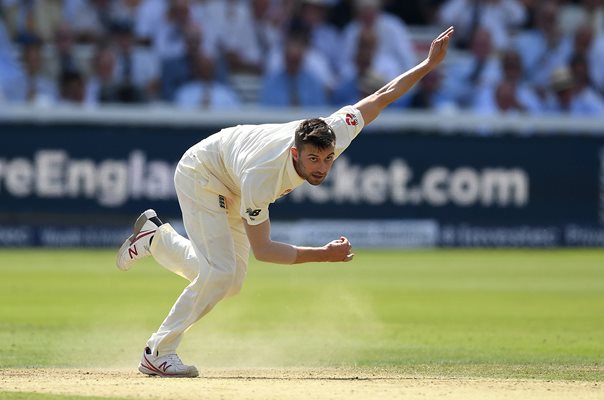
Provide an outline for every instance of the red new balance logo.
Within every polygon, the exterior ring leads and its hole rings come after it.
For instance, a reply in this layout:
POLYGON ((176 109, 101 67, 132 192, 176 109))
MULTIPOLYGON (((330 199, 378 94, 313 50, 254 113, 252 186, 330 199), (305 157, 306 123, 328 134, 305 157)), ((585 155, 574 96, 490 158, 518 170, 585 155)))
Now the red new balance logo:
POLYGON ((130 247, 128 251, 131 259, 134 259, 134 256, 138 256, 138 252, 136 248, 136 245, 134 245, 130 247))
POLYGON ((168 366, 167 361, 165 361, 157 367, 159 368, 157 369, 161 369, 163 372, 167 372, 166 371, 170 366, 171 368, 171 364, 169 365, 168 366))

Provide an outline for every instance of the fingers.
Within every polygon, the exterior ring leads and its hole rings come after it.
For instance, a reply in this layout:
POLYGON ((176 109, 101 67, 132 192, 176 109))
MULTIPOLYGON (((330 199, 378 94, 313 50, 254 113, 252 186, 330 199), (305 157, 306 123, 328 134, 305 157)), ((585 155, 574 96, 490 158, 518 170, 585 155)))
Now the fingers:
POLYGON ((345 248, 347 254, 343 260, 345 262, 351 261, 355 254, 351 252, 352 248, 352 246, 350 242, 346 237, 342 236, 341 236, 339 240, 340 240, 340 244, 345 248))
POLYGON ((451 26, 443 32, 435 39, 433 41, 431 45, 429 57, 431 57, 436 63, 440 63, 441 60, 440 57, 443 57, 447 50, 449 41, 454 31, 454 27, 451 26))
POLYGON ((352 246, 349 240, 346 237, 342 236, 339 239, 331 241, 327 246, 327 248, 331 253, 330 258, 329 256, 330 261, 337 262, 342 261, 347 262, 352 260, 354 256, 354 253, 352 253, 352 246))
POLYGON ((346 246, 349 250, 353 247, 352 246, 350 242, 347 238, 342 236, 340 239, 342 244, 346 246))
POLYGON ((448 28, 437 37, 436 40, 438 40, 445 37, 445 36, 449 36, 454 32, 454 28, 455 27, 451 26, 448 28))
POLYGON ((454 31, 454 27, 452 26, 446 30, 439 35, 433 42, 436 44, 446 45, 448 42, 454 31))

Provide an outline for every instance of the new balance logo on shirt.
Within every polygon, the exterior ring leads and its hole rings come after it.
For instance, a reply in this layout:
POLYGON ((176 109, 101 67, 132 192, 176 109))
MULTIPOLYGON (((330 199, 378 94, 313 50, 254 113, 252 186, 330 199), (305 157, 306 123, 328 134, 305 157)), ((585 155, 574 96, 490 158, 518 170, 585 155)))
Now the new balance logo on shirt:
POLYGON ((250 220, 254 221, 256 219, 253 217, 257 217, 260 214, 261 210, 262 209, 256 209, 252 210, 251 208, 247 208, 246 213, 250 216, 250 220))

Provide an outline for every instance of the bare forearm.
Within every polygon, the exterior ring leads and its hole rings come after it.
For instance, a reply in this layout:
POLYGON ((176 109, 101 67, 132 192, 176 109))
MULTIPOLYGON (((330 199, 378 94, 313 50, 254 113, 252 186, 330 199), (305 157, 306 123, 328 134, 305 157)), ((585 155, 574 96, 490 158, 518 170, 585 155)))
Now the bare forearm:
POLYGON ((376 92, 374 95, 379 97, 379 102, 381 107, 384 108, 401 97, 406 93, 419 81, 431 71, 434 68, 428 64, 427 60, 425 60, 418 65, 395 78, 376 92))
POLYGON ((374 93, 357 102, 354 106, 361 112, 365 126, 372 122, 386 107, 401 97, 406 93, 420 80, 440 64, 443 60, 447 51, 449 38, 452 36, 454 29, 451 27, 442 33, 432 42, 428 56, 426 59, 413 68, 398 76, 383 87, 374 93))
POLYGON ((297 255, 295 263, 322 262, 329 261, 327 257, 328 255, 325 247, 305 247, 295 246, 297 253, 297 255))
POLYGON ((257 260, 277 264, 299 264, 311 262, 345 261, 348 251, 345 252, 339 251, 329 246, 314 247, 296 246, 289 244, 271 241, 269 244, 253 253, 257 260))
POLYGON ((306 247, 298 246, 272 241, 259 251, 254 252, 256 259, 266 262, 281 264, 293 264, 311 262, 315 262, 328 261, 326 257, 326 252, 324 247, 306 247))
POLYGON ((324 246, 320 247, 306 247, 298 246, 272 241, 270 238, 270 223, 268 220, 257 225, 250 225, 244 222, 249 241, 256 260, 280 264, 287 264, 330 261, 328 262, 351 261, 354 255, 351 251, 352 247, 348 239, 344 237, 330 242, 324 246))
POLYGON ((256 260, 279 264, 292 264, 296 262, 297 252, 295 246, 278 242, 270 241, 261 246, 252 247, 256 260))
POLYGON ((355 106, 362 114, 366 126, 370 123, 389 105, 401 97, 420 80, 431 71, 433 67, 426 61, 424 61, 413 68, 400 75, 371 95, 358 102, 355 106))

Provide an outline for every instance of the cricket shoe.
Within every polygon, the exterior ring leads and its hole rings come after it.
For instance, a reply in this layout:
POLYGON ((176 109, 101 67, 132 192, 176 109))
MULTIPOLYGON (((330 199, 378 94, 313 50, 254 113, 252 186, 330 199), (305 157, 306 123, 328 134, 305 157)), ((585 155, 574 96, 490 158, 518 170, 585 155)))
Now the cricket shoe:
POLYGON ((133 234, 123 243, 118 252, 117 257, 116 264, 119 269, 123 271, 129 270, 137 260, 151 255, 150 250, 151 241, 157 229, 162 223, 154 210, 150 209, 143 212, 137 219, 134 225, 133 234))
POLYGON ((169 354, 161 356, 154 356, 149 347, 146 347, 144 351, 140 364, 138 368, 140 372, 147 375, 165 377, 195 377, 200 376, 195 366, 184 365, 177 354, 169 354))

